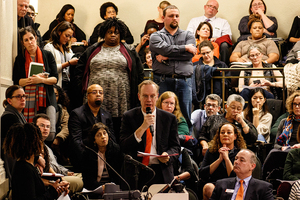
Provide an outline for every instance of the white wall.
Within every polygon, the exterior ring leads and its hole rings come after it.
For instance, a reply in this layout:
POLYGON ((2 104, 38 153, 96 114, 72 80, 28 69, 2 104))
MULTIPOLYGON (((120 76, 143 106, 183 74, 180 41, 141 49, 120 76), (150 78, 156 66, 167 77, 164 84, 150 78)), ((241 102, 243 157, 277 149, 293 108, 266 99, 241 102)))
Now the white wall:
MULTIPOLYGON (((75 17, 75 22, 86 34, 88 38, 91 35, 94 28, 98 23, 102 21, 99 14, 99 9, 100 5, 107 1, 91 0, 39 0, 39 13, 36 19, 41 25, 40 30, 42 34, 46 32, 50 23, 53 20, 64 4, 70 3, 76 8, 75 17)), ((147 20, 156 18, 158 14, 157 7, 161 0, 114 0, 113 2, 118 6, 119 10, 118 17, 126 23, 134 37, 134 43, 138 43, 140 33, 142 33, 147 20)), ((300 0, 288 0, 284 1, 280 0, 265 0, 267 7, 267 15, 275 16, 278 21, 279 27, 277 31, 279 37, 286 38, 290 30, 292 22, 295 16, 300 14, 300 0)), ((243 16, 248 15, 248 11, 250 0, 219 0, 220 7, 217 16, 223 18, 227 19, 232 29, 234 42, 239 37, 238 26, 239 21, 243 16)), ((170 0, 169 2, 177 6, 181 13, 180 18, 181 16, 180 28, 185 29, 187 26, 190 19, 204 14, 203 6, 206 4, 206 0, 170 0)))

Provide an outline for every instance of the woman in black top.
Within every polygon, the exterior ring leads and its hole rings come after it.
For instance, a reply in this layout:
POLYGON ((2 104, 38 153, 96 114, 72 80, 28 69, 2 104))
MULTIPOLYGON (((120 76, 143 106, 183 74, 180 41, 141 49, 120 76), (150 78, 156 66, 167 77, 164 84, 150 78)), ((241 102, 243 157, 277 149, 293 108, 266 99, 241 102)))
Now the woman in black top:
POLYGON ((35 167, 35 162, 34 164, 35 157, 41 153, 43 147, 41 139, 41 134, 38 128, 31 124, 18 124, 14 126, 8 131, 6 139, 5 138, 3 149, 4 149, 4 153, 12 157, 17 160, 17 161, 14 167, 12 181, 12 199, 17 200, 22 200, 26 199, 30 200, 41 199, 47 199, 52 200, 58 198, 64 191, 68 195, 68 191, 69 183, 64 181, 60 182, 59 179, 54 183, 46 182, 48 181, 43 182, 35 167), (44 184, 48 185, 46 188, 44 184))

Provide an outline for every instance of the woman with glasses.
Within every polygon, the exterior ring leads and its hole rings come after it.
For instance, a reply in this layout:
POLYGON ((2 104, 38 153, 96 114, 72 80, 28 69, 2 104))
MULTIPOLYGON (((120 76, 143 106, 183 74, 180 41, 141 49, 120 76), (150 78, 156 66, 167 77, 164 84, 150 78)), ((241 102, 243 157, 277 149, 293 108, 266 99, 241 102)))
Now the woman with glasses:
POLYGON ((68 93, 69 91, 70 74, 70 70, 69 68, 73 66, 73 67, 77 65, 78 59, 77 57, 72 58, 74 54, 70 47, 70 42, 74 31, 74 27, 73 26, 70 22, 64 21, 63 21, 56 26, 51 33, 49 43, 45 44, 44 50, 50 51, 53 55, 55 59, 57 65, 58 77, 58 81, 57 85, 61 87, 68 93))
POLYGON ((178 99, 175 93, 168 91, 160 95, 159 99, 157 100, 156 107, 173 114, 176 116, 178 125, 178 134, 181 135, 190 135, 189 132, 188 124, 187 123, 181 112, 178 99))
POLYGON ((297 91, 287 98, 286 102, 286 106, 288 113, 289 111, 289 115, 286 119, 282 119, 278 127, 277 135, 276 136, 274 148, 277 149, 284 151, 289 149, 300 148, 300 143, 298 143, 297 138, 299 137, 297 133, 299 125, 300 125, 300 92, 298 91, 297 91))
POLYGON ((281 72, 278 70, 264 70, 262 69, 264 68, 276 68, 276 66, 272 64, 265 63, 262 61, 263 55, 261 47, 257 45, 251 45, 248 49, 248 54, 247 52, 248 57, 252 63, 248 68, 254 68, 261 69, 263 70, 254 70, 250 71, 245 70, 240 72, 240 76, 258 76, 262 78, 239 78, 239 89, 240 95, 244 98, 245 102, 250 100, 250 88, 261 87, 265 88, 264 89, 264 94, 267 99, 270 99, 268 98, 274 99, 274 97, 278 98, 278 94, 277 93, 276 88, 282 88, 283 86, 283 79, 281 78, 263 78, 266 76, 282 76, 281 72), (245 89, 245 86, 249 86, 248 88, 246 87, 245 89))
MULTIPOLYGON (((192 62, 200 61, 198 60, 203 56, 200 51, 201 50, 199 47, 200 43, 206 40, 209 41, 212 37, 213 33, 213 29, 210 23, 208 22, 201 22, 197 28, 195 33, 197 52, 197 54, 192 58, 192 62)), ((219 46, 217 43, 213 42, 211 42, 213 46, 212 51, 213 51, 213 55, 217 58, 219 58, 219 46)))
POLYGON ((26 123, 26 120, 22 112, 25 106, 27 97, 28 97, 25 93, 22 87, 18 85, 13 85, 9 87, 8 87, 5 93, 5 98, 6 98, 3 102, 3 106, 5 109, 1 117, 1 144, 3 144, 3 142, 10 127, 15 124, 17 123, 24 124, 26 123))
POLYGON ((251 32, 250 29, 248 29, 247 25, 249 21, 250 15, 255 14, 259 14, 261 19, 263 23, 263 34, 268 38, 276 38, 277 36, 276 31, 278 27, 277 20, 275 17, 271 16, 267 16, 266 13, 267 8, 265 3, 264 0, 251 0, 249 8, 249 16, 244 16, 240 21, 238 28, 240 32, 240 36, 237 41, 238 42, 245 40, 250 36, 251 36, 251 32))
MULTIPOLYGON (((199 55, 201 55, 200 59, 196 62, 194 63, 195 67, 193 77, 195 77, 195 84, 196 84, 195 88, 197 95, 198 100, 201 101, 201 97, 204 102, 205 96, 206 96, 211 93, 211 77, 214 76, 222 76, 221 72, 215 70, 219 68, 228 68, 226 64, 218 59, 215 55, 215 50, 214 46, 212 42, 208 40, 205 40, 200 43, 198 47, 199 51, 199 55), (206 91, 202 93, 201 91, 206 91), (203 84, 198 84, 201 83, 203 84)), ((213 79, 213 93, 222 96, 222 80, 220 79, 213 79)), ((227 86, 227 80, 225 80, 226 84, 227 86)))
POLYGON ((19 37, 23 47, 24 51, 16 57, 13 70, 13 78, 14 84, 24 87, 25 93, 29 97, 26 102, 26 105, 23 112, 27 122, 32 122, 34 116, 38 113, 46 113, 50 118, 52 126, 51 127, 51 133, 55 133, 55 124, 57 105, 53 88, 53 85, 57 83, 58 74, 55 60, 51 52, 46 51, 42 50, 38 47, 36 42, 37 38, 36 34, 32 27, 29 26, 19 30, 19 37), (38 74, 34 74, 30 77, 30 65, 33 61, 34 62, 42 64, 42 68, 38 74))
POLYGON ((265 35, 264 34, 264 24, 259 15, 255 14, 254 14, 249 17, 249 21, 247 26, 250 31, 251 35, 247 38, 247 40, 239 42, 233 51, 231 56, 230 57, 230 62, 250 62, 250 60, 247 54, 249 46, 256 44, 257 45, 261 47, 261 50, 263 62, 268 63, 274 63, 278 61, 279 57, 279 51, 274 41, 267 39, 265 35))

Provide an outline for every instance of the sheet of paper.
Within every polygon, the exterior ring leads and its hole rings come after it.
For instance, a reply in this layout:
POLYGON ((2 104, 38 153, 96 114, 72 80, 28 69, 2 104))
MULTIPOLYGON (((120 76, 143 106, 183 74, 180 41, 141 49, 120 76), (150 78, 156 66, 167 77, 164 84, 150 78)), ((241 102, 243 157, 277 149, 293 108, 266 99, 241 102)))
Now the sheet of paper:
POLYGON ((70 200, 70 199, 69 195, 66 195, 65 197, 65 193, 67 192, 63 192, 57 200, 70 200))
POLYGON ((147 156, 160 157, 175 156, 179 154, 162 155, 154 154, 153 154, 142 152, 138 151, 138 152, 137 156, 142 157, 147 156))

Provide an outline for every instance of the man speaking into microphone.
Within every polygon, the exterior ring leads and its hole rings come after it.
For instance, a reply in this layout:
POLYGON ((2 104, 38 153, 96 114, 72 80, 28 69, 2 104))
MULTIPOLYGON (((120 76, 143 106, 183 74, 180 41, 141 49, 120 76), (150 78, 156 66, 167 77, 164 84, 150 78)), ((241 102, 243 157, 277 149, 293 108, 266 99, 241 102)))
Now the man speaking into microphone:
MULTIPOLYGON (((170 183, 174 177, 172 164, 179 156, 167 156, 173 154, 180 153, 180 146, 178 137, 176 117, 172 114, 164 111, 155 107, 158 96, 159 86, 151 80, 144 80, 138 87, 138 97, 142 106, 127 111, 123 116, 120 134, 120 145, 123 152, 130 155, 135 159, 150 167, 155 171, 156 175, 148 185, 157 184, 170 183), (141 157, 137 157, 137 152, 139 151, 154 154, 162 155, 164 157, 155 157, 151 156, 141 157)), ((135 189, 140 189, 151 179, 152 174, 145 170, 141 170, 139 173, 139 187, 135 189)), ((134 187, 134 168, 128 167, 126 171, 127 179, 132 187, 134 187)))

